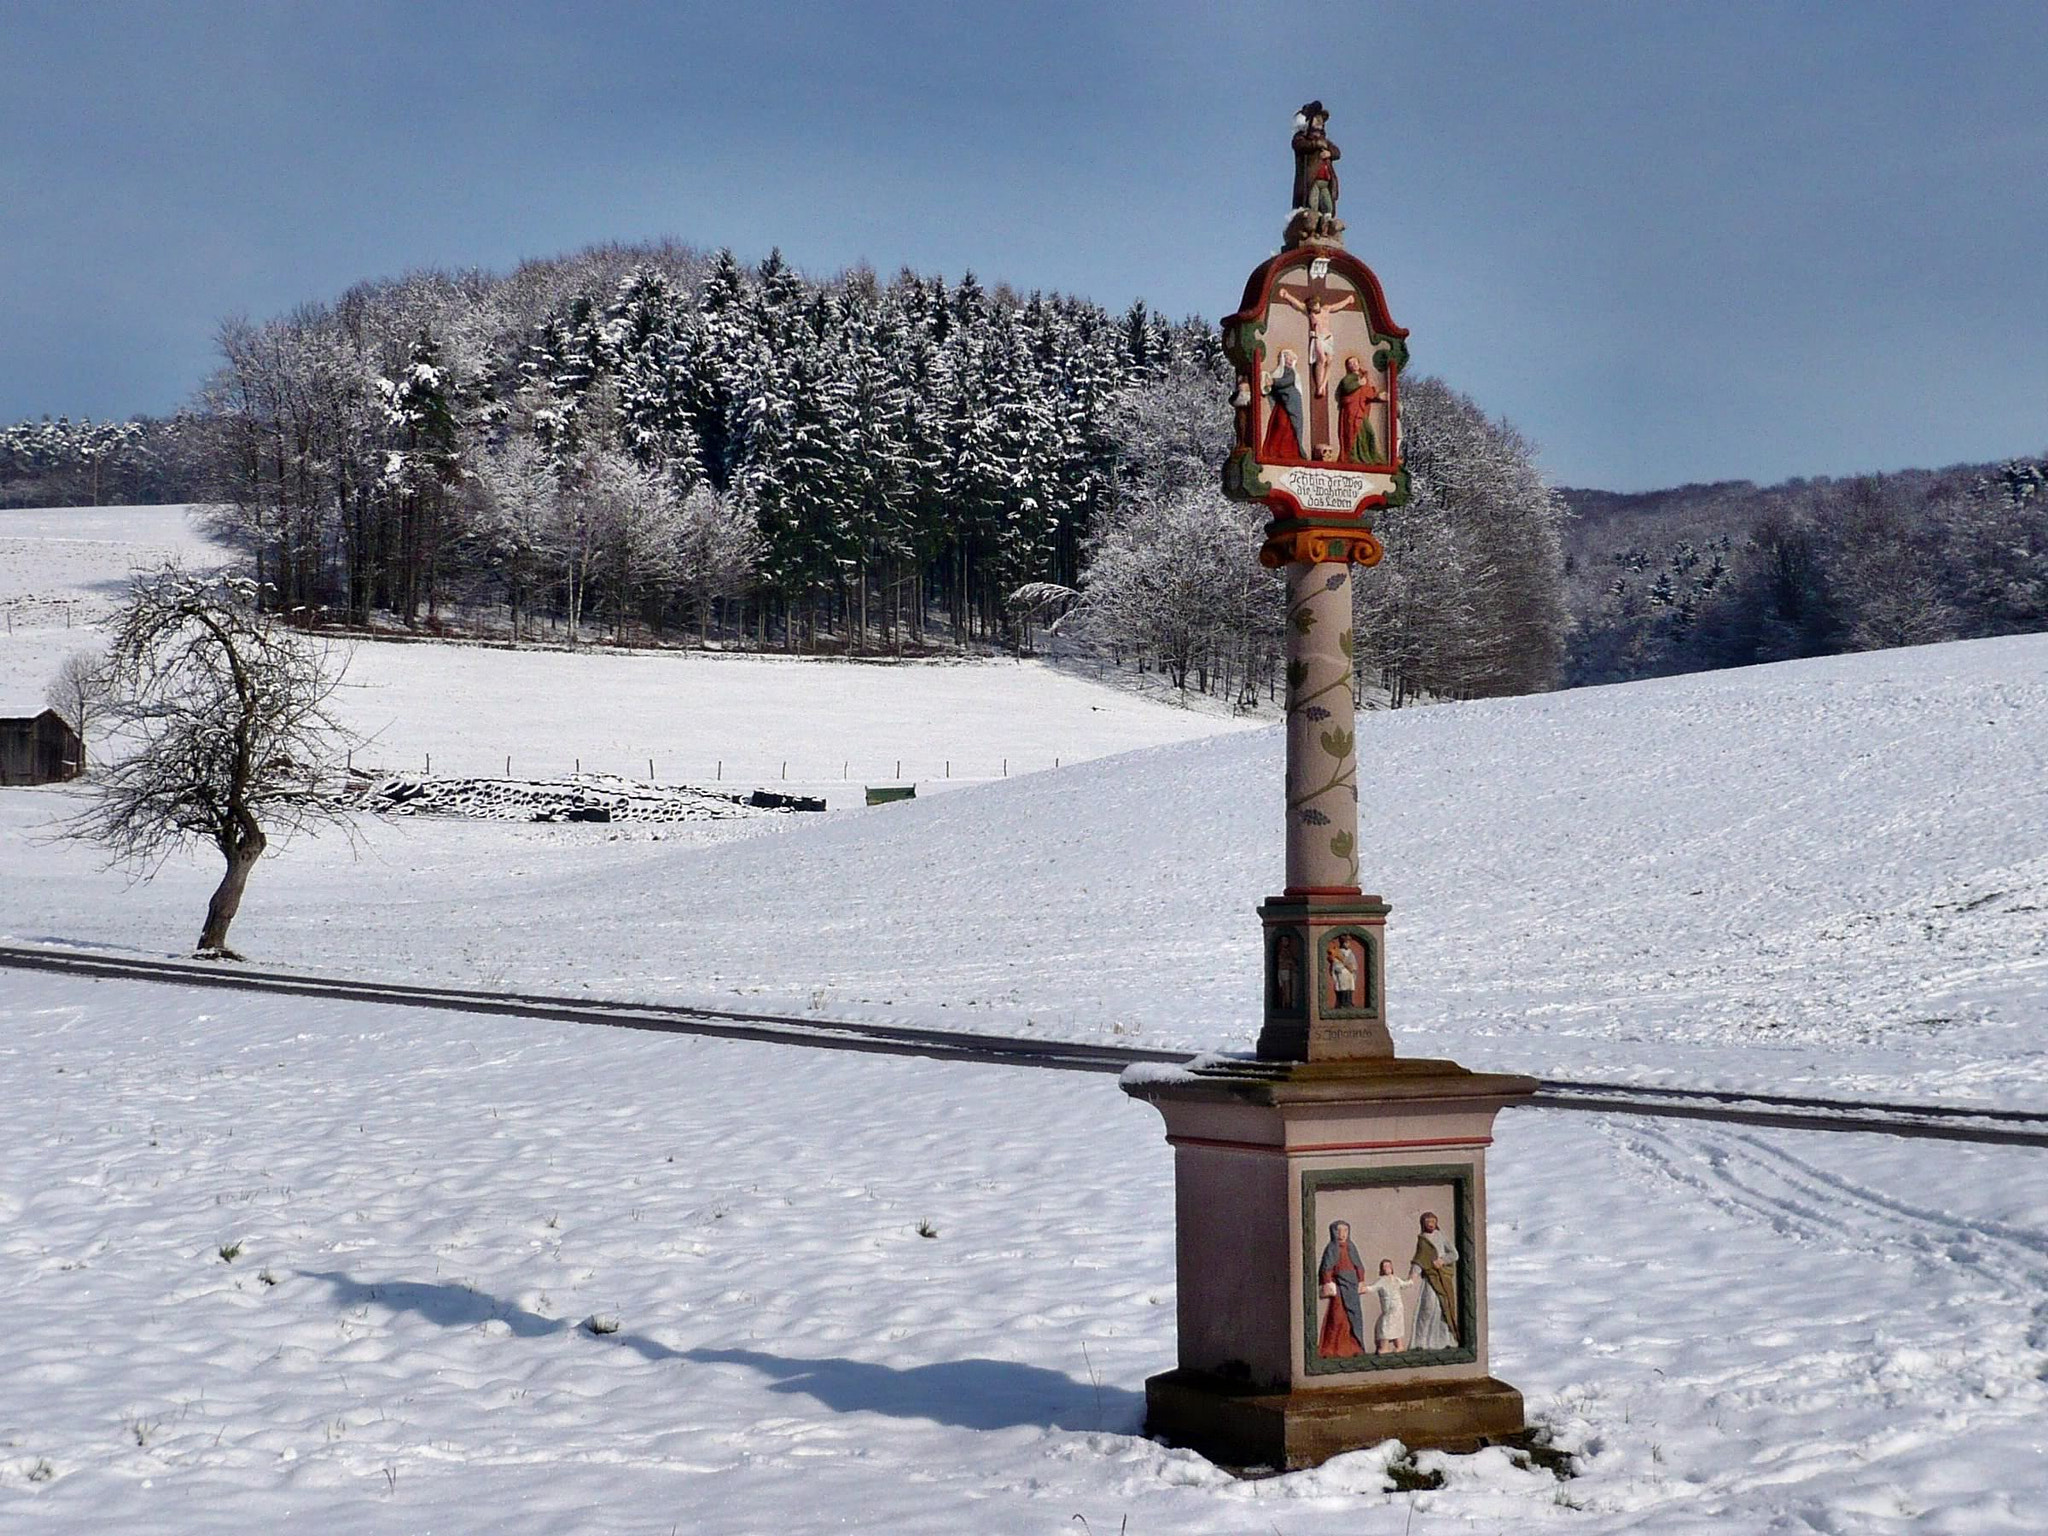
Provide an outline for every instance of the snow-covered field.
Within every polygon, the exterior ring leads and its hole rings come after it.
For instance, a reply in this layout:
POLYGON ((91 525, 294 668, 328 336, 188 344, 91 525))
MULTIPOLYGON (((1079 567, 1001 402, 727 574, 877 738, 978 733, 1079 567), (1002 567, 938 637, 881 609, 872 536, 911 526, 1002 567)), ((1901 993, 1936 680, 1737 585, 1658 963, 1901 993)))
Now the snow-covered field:
MULTIPOLYGON (((742 790, 763 787, 861 806, 867 784, 915 783, 920 795, 1060 767, 1135 748, 1250 728, 1251 721, 1171 705, 1087 682, 1037 662, 881 663, 700 652, 526 650, 393 640, 346 646, 349 662, 336 713, 369 741, 357 763, 398 772, 550 779, 595 772, 742 790)), ((130 571, 175 554, 200 567, 229 557, 199 534, 184 508, 0 510, 0 607, 12 628, 0 633, 0 702, 39 709, 44 688, 65 656, 94 643, 93 623, 114 609, 130 571)))
POLYGON ((1138 1436, 1144 1376, 1172 1363, 1171 1168, 1157 1120, 1106 1078, 864 1057, 431 1013, 15 974, 0 1004, 0 1090, 9 1106, 0 1171, 0 1292, 10 1340, 0 1384, 0 1524, 26 1531, 759 1532, 829 1529, 946 1533, 1115 1532, 1699 1531, 2037 1532, 2048 1501, 2048 1253, 2037 1154, 1524 1112, 1506 1118, 1493 1163, 1495 1365, 1584 1463, 1573 1481, 1512 1469, 1498 1453, 1450 1460, 1447 1489, 1386 1493, 1381 1451, 1267 1482, 1240 1482, 1138 1436))
POLYGON ((360 758, 391 769, 482 775, 548 778, 580 769, 743 790, 758 787, 826 797, 833 808, 862 805, 866 785, 914 783, 920 795, 1052 769, 1127 750, 1250 728, 1256 722, 1173 707, 1075 678, 1033 660, 892 664, 707 652, 507 651, 473 645, 357 644, 339 703, 342 716, 373 741, 360 758))
POLYGON ((225 551, 205 538, 184 506, 0 510, 0 713, 41 707, 45 688, 66 656, 92 647, 98 639, 93 626, 116 610, 131 571, 177 559, 200 569, 220 563, 225 551))
MULTIPOLYGON (((1364 718, 1366 879, 1390 900, 1388 998, 1402 1048, 1560 1074, 2048 1104, 2048 638, 2022 636, 1364 718)), ((1196 1047, 1243 1045, 1256 1027, 1256 900, 1280 884, 1278 733, 1267 729, 1156 749, 900 805, 722 825, 780 832, 698 847, 639 828, 373 824, 358 860, 336 839, 296 845, 258 867, 234 936, 262 962, 340 972, 801 1010, 1196 1047)), ((152 886, 130 888, 84 848, 41 841, 70 791, 14 792, 0 799, 0 935, 164 954, 189 944, 216 872, 207 858, 173 862, 152 886)))
MULTIPOLYGON (((0 1523, 47 1531, 1055 1531, 1384 1531, 2040 1531, 2048 1504, 2048 1215, 2039 1153, 1522 1111, 1504 1118, 1492 1166, 1494 1362, 1583 1465, 1567 1484, 1488 1455, 1450 1461, 1443 1491, 1386 1493, 1381 1451, 1269 1482, 1238 1482, 1136 1436, 1144 1376, 1172 1364, 1172 1178, 1157 1119, 1107 1080, 0 971, 0 1289, 10 1340, 0 1380, 0 1523)), ((1403 1049, 1560 1073, 2048 1104, 2048 638, 2028 636, 1365 718, 1361 728, 1367 877, 1393 902, 1388 989, 1403 1049)), ((395 820, 371 823, 360 860, 335 839, 295 845, 258 867, 234 939, 265 965, 1204 1046, 1244 1044, 1255 1025, 1255 902, 1279 881, 1277 736, 1259 730, 1167 745, 902 805, 742 823, 774 832, 696 844, 673 828, 395 820)), ((0 938, 161 954, 185 948, 217 871, 195 858, 134 889, 46 831, 74 790, 0 792, 0 938)), ((584 691, 597 718, 653 709, 635 657, 580 657, 534 696, 584 691)), ((1020 681, 999 707, 1014 741, 1073 725, 1055 690, 1020 681)), ((512 671, 448 691, 470 735, 523 698, 512 671)), ((422 704, 393 714, 431 724, 433 658, 508 654, 383 645, 422 704)), ((773 753, 816 724, 735 713, 731 730, 773 753)), ((870 671, 900 679, 1044 674, 1000 666, 870 671)), ((828 729, 873 732, 874 695, 828 729)))

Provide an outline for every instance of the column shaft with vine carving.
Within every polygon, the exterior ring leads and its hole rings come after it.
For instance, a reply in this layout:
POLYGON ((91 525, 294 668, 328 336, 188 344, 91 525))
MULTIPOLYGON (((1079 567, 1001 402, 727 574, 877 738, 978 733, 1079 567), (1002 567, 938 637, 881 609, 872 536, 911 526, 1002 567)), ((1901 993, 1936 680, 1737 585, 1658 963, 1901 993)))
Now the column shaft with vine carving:
POLYGON ((1358 890, 1358 792, 1354 697, 1351 569, 1345 561, 1288 564, 1287 568, 1287 637, 1286 877, 1288 893, 1355 894, 1358 890))

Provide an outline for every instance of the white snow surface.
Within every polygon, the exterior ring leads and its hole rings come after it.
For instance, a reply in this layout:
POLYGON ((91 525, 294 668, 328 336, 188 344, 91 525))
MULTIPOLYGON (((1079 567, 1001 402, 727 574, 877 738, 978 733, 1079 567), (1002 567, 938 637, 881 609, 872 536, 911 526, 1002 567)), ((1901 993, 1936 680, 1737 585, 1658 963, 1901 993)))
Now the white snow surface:
POLYGON ((1077 678, 1037 661, 987 660, 903 664, 700 651, 508 650, 477 645, 368 642, 354 646, 337 709, 371 743, 356 759, 392 771, 501 775, 546 778, 592 771, 741 791, 757 788, 824 797, 833 808, 863 806, 866 785, 914 784, 920 797, 1144 747, 1251 728, 1255 721, 1179 708, 1077 678))
POLYGON ((192 509, 181 505, 88 508, 0 509, 0 715, 42 710, 45 688, 66 656, 99 644, 93 627, 116 610, 132 571, 177 559, 197 569, 221 564, 228 552, 202 534, 192 509))
MULTIPOLYGON (((1493 1365, 1582 1464, 1565 1484, 1494 1454, 1443 1459, 1445 1490, 1389 1493, 1384 1447, 1290 1476, 1244 1483, 1138 1436, 1143 1378, 1173 1363, 1171 1160, 1156 1117, 1105 1077, 858 1056, 464 1015, 0 971, 0 1527, 55 1532, 1081 1531, 1206 1532, 2040 1531, 2048 1496, 2048 1219, 2038 1152, 1520 1110, 1504 1117, 1490 1167, 1493 1365)), ((1389 991, 1403 1049, 1540 1072, 2043 1105, 2048 638, 2030 636, 1368 717, 1361 724, 1367 878, 1391 900, 1389 991)), ((233 937, 265 966, 1048 1032, 1194 1049, 1243 1049, 1256 1023, 1256 900, 1279 885, 1278 735, 1259 731, 1147 749, 895 806, 665 828, 369 819, 360 860, 337 838, 296 843, 259 865, 233 937)), ((575 656, 522 691, 527 655, 375 645, 393 664, 393 729, 530 732, 573 754, 607 717, 638 754, 671 690, 678 733, 699 713, 676 677, 743 677, 744 659, 575 656)), ((195 855, 134 888, 49 831, 76 789, 0 791, 0 937, 134 953, 178 953, 194 932, 218 866, 195 855)), ((1066 699, 1120 700, 1034 666, 877 669, 762 662, 802 679, 887 678, 835 716, 726 713, 743 750, 882 739, 888 690, 963 679, 924 730, 1000 717, 1015 741, 1078 725, 1066 699)))
POLYGON ((1385 1447, 1270 1481, 1242 1481, 1139 1436, 1144 1376, 1172 1363, 1171 1159, 1156 1118, 1103 1076, 931 1063, 424 1011, 11 973, 0 996, 0 1296, 10 1335, 0 1386, 0 1527, 52 1533, 299 1529, 326 1532, 1057 1532, 1216 1532, 2038 1531, 2047 1499, 2048 1250, 2036 1153, 1522 1111, 1504 1117, 1491 1165, 1493 1365, 1582 1464, 1567 1483, 1503 1457, 1423 1458, 1450 1477, 1440 1492, 1387 1492, 1385 1447))

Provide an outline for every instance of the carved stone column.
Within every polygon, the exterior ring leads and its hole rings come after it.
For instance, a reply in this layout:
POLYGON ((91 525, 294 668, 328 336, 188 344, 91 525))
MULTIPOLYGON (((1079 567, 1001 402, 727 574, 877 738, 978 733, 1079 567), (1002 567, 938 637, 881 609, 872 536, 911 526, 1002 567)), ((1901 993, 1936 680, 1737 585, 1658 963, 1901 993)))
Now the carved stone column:
POLYGON ((1384 1007, 1384 928, 1388 906, 1360 890, 1359 796, 1352 612, 1352 566, 1375 564, 1382 550, 1368 530, 1274 533, 1260 558, 1285 571, 1287 707, 1285 827, 1286 889, 1258 909, 1265 935, 1265 1011, 1257 1052, 1264 1059, 1308 1061, 1387 1058, 1394 1054, 1384 1007))

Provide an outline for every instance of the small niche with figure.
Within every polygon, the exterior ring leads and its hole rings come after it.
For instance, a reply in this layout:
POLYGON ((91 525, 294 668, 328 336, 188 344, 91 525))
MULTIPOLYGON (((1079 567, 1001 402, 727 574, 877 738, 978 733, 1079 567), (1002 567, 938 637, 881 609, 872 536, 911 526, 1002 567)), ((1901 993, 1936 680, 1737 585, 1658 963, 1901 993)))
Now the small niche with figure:
POLYGON ((1299 929, 1283 928, 1274 932, 1269 940, 1268 999, 1271 1012, 1286 1017, 1303 1013, 1305 992, 1303 959, 1304 941, 1299 929))
POLYGON ((1324 995, 1321 1009, 1325 1015, 1372 1013, 1375 1008, 1371 938, 1358 930, 1340 930, 1325 935, 1322 941, 1324 995))

